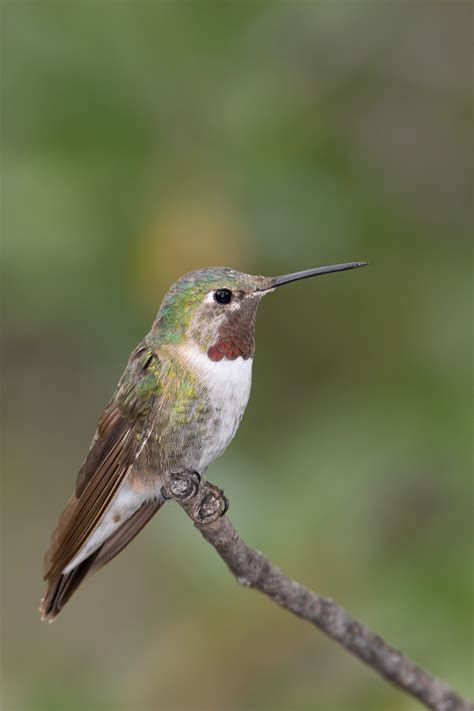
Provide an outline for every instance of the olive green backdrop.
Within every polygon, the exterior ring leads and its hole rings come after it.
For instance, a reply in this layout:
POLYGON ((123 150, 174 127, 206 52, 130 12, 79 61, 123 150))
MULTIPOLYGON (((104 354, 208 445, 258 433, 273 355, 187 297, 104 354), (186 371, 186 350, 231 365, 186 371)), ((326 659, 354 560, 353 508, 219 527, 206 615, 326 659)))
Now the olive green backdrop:
POLYGON ((459 2, 118 2, 114 1, 36 2, 2 2, 3 94, 3 208, 5 447, 3 488, 2 707, 7 711, 413 711, 418 707, 316 631, 256 594, 239 588, 176 505, 169 505, 117 560, 83 586, 54 626, 39 622, 42 556, 103 409, 133 347, 146 332, 170 283, 189 269, 218 264, 270 275, 340 261, 368 259, 370 268, 287 286, 265 300, 259 312, 253 394, 236 441, 208 473, 231 499, 230 517, 244 537, 300 581, 334 598, 394 644, 467 695, 473 691, 470 679, 472 582, 470 446, 471 424, 471 230, 470 185, 472 4, 459 2))

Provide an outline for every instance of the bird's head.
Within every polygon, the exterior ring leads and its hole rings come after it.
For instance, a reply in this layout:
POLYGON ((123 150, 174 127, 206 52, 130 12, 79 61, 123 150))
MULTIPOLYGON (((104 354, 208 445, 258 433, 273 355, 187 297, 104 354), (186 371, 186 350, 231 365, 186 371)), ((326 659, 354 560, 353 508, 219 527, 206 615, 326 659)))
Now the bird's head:
POLYGON ((164 298, 155 323, 155 330, 161 343, 182 345, 195 344, 214 361, 252 357, 255 349, 255 324, 257 308, 263 296, 284 284, 322 274, 365 266, 367 262, 353 262, 306 270, 277 277, 253 276, 233 269, 221 267, 210 267, 188 273, 174 283, 164 298))

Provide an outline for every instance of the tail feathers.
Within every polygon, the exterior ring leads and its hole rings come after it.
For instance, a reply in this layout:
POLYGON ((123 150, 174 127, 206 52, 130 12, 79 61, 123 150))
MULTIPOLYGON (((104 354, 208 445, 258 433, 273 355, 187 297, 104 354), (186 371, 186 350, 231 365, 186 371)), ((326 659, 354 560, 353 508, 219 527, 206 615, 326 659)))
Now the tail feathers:
POLYGON ((93 560, 90 572, 92 574, 108 563, 124 549, 142 529, 149 521, 164 503, 162 499, 156 499, 154 500, 145 502, 128 520, 124 521, 114 534, 101 546, 93 560))
POLYGON ((163 504, 162 498, 146 502, 127 520, 94 552, 68 573, 61 573, 49 579, 46 593, 41 602, 40 609, 42 620, 52 621, 58 614, 87 575, 95 572, 113 559, 119 552, 123 550, 153 516, 163 504))
POLYGON ((89 571, 99 551, 97 551, 83 561, 75 568, 68 573, 60 575, 48 583, 48 588, 40 604, 41 619, 51 621, 56 617, 75 591, 89 571))

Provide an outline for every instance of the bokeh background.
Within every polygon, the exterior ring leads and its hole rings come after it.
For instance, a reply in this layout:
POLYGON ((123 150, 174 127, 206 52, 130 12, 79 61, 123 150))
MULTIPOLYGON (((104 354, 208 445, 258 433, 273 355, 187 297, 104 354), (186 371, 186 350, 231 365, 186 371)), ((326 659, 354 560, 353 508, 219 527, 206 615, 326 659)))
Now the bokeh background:
POLYGON ((177 507, 169 505, 121 556, 83 587, 53 626, 39 623, 42 555, 87 449, 97 421, 132 349, 147 330, 170 283, 189 269, 218 264, 266 275, 355 259, 369 259, 370 268, 292 285, 266 299, 259 312, 252 398, 235 442, 208 474, 231 498, 230 516, 244 537, 294 577, 338 601, 394 644, 465 694, 471 694, 472 540, 470 461, 471 425, 471 230, 472 4, 465 2, 168 2, 35 2, 2 2, 3 91, 3 239, 5 416, 3 486, 2 708, 8 711, 414 711, 418 707, 316 631, 254 593, 238 588, 212 549, 203 542, 177 507))

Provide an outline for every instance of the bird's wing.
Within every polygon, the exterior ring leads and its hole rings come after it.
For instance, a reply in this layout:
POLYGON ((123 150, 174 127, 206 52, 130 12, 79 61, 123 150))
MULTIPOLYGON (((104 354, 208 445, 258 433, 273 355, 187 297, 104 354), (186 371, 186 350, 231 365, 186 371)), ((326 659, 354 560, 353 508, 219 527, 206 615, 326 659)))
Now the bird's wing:
POLYGON ((114 396, 101 417, 90 450, 77 478, 76 493, 70 500, 53 535, 51 545, 45 559, 45 580, 55 578, 73 559, 99 524, 127 475, 135 463, 151 432, 151 413, 155 402, 160 393, 159 383, 160 363, 156 353, 148 347, 141 345, 132 354, 114 396))

